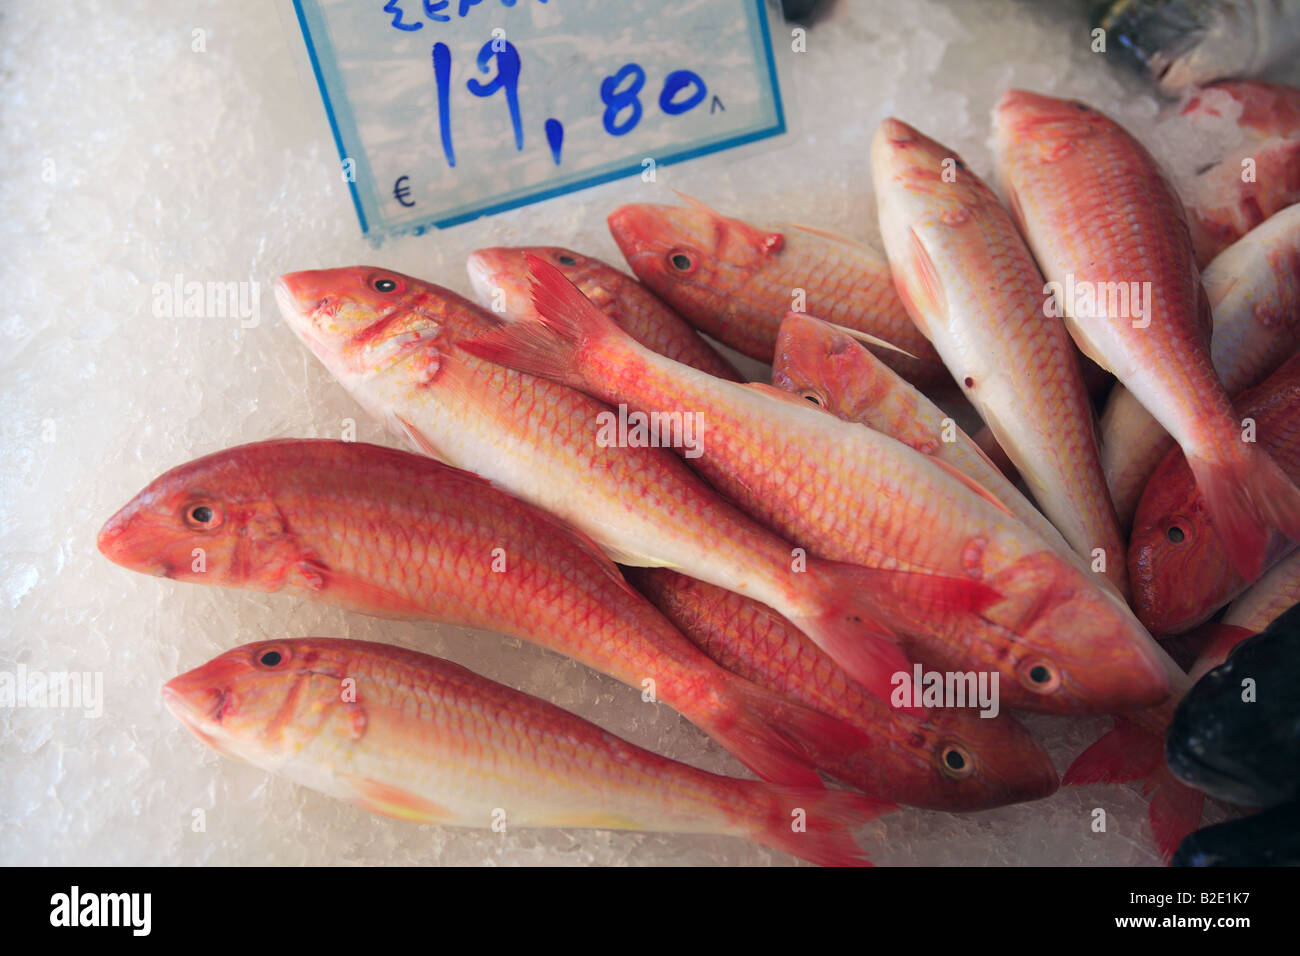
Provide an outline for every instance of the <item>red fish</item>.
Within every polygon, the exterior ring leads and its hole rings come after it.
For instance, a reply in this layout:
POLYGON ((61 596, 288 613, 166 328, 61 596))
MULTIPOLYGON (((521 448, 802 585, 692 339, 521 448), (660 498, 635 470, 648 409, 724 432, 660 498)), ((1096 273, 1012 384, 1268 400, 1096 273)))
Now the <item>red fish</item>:
POLYGON ((676 313, 639 282, 600 260, 560 247, 499 247, 477 250, 469 256, 467 266, 471 281, 482 304, 489 309, 499 294, 502 299, 502 312, 513 321, 533 315, 526 255, 534 255, 554 265, 597 306, 638 342, 658 353, 718 377, 740 382, 743 378, 731 363, 717 352, 676 313))
POLYGON ((1014 90, 1004 95, 994 115, 996 151, 1008 201, 1046 278, 1053 284, 1071 335, 1084 353, 1111 371, 1181 446, 1235 567, 1247 578, 1259 575, 1271 531, 1300 539, 1300 490, 1258 444, 1242 441, 1242 425, 1210 359, 1210 308, 1200 281, 1182 204, 1149 153, 1119 125, 1085 104, 1014 90))
MULTIPOLYGON (((997 670, 1004 706, 1060 712, 1131 709, 1156 703, 1168 695, 1165 658, 1122 601, 1074 564, 1053 551, 988 492, 961 473, 879 432, 837 419, 778 389, 722 381, 660 356, 635 343, 551 266, 532 258, 538 321, 509 325, 461 346, 475 355, 554 378, 640 412, 699 414, 709 426, 695 464, 709 482, 777 532, 823 558, 903 571, 893 579, 894 593, 878 589, 872 615, 913 654, 942 671, 997 670)), ((889 701, 892 671, 879 670, 863 686, 889 701)), ((837 647, 804 628, 810 637, 844 666, 837 647)))
POLYGON ((1059 780, 1050 760, 1018 723, 1006 715, 985 716, 955 708, 931 708, 923 718, 896 711, 861 690, 826 654, 781 615, 750 599, 662 569, 625 569, 625 574, 684 634, 721 666, 775 692, 846 721, 861 731, 868 742, 843 760, 818 762, 826 772, 872 797, 913 806, 952 811, 972 811, 1046 797, 1055 791, 1059 780))
POLYGON ((474 827, 573 827, 737 835, 823 865, 869 865, 851 830, 893 807, 850 792, 785 788, 707 773, 641 749, 549 703, 481 677, 449 661, 392 646, 351 640, 305 638, 245 644, 167 682, 162 692, 168 708, 200 741, 222 754, 382 815, 425 824, 474 827))
POLYGON ((786 224, 765 228, 723 216, 702 203, 685 197, 688 207, 637 204, 621 207, 607 218, 611 232, 636 276, 697 328, 746 355, 770 364, 781 318, 788 310, 808 311, 838 325, 864 332, 906 351, 909 356, 885 349, 875 350, 880 359, 918 386, 952 382, 933 347, 912 323, 895 290, 887 262, 869 247, 821 230, 786 224))
MULTIPOLYGON (((1198 625, 1248 587, 1252 579, 1237 571, 1230 559, 1230 548, 1212 522, 1204 496, 1199 490, 1181 452, 1174 447, 1155 470, 1137 507, 1128 558, 1134 593, 1134 605, 1140 619, 1156 634, 1178 634, 1198 625)), ((1295 479, 1300 479, 1300 356, 1293 356, 1265 381, 1235 397, 1242 420, 1251 423, 1255 441, 1295 479)), ((1296 541, 1276 534, 1269 543, 1264 566, 1268 567, 1296 548, 1296 541)))
POLYGON ((282 440, 240 446, 187 463, 160 476, 108 521, 98 538, 101 552, 126 568, 187 581, 262 591, 286 591, 374 616, 442 621, 509 634, 554 650, 641 689, 652 680, 656 697, 683 713, 764 778, 816 786, 811 753, 855 752, 862 739, 852 728, 802 708, 722 670, 702 654, 625 581, 594 544, 549 515, 507 495, 474 476, 420 456, 378 446, 338 441, 282 440))
POLYGON ((487 332, 526 328, 535 323, 506 323, 450 291, 414 278, 367 266, 296 273, 280 277, 275 294, 285 320, 357 401, 426 454, 474 473, 581 530, 619 563, 637 566, 665 566, 763 601, 776 609, 833 652, 855 678, 888 694, 888 674, 911 666, 892 633, 876 620, 876 605, 917 576, 891 569, 869 569, 810 557, 796 560, 793 546, 737 509, 691 471, 666 443, 689 441, 697 450, 709 445, 713 432, 693 414, 636 422, 569 386, 515 371, 469 351, 472 340, 487 332))

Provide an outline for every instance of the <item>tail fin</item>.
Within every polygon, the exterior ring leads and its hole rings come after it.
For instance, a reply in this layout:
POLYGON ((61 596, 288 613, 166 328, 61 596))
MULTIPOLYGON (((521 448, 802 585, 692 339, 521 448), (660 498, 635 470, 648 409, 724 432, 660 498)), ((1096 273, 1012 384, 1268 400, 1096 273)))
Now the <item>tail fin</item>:
POLYGON ((1300 491, 1271 456, 1257 445, 1243 445, 1247 452, 1228 464, 1188 456, 1188 461, 1199 489, 1205 500, 1209 516, 1237 571, 1251 582, 1257 579, 1263 567, 1271 531, 1276 530, 1290 539, 1300 540, 1300 491))
POLYGON ((825 766, 867 747, 869 743, 862 732, 844 721, 804 706, 734 675, 726 674, 729 680, 721 692, 728 700, 717 719, 701 726, 761 778, 782 785, 819 789, 824 786, 813 767, 825 766))
POLYGON ((459 342, 460 347, 480 358, 579 388, 584 387, 583 359, 601 340, 634 342, 616 323, 590 301, 558 269, 529 253, 526 258, 532 278, 532 295, 537 317, 510 324, 471 339, 459 342))
POLYGON ((1157 849, 1165 863, 1169 863, 1183 839, 1200 827, 1205 798, 1203 793, 1188 786, 1176 779, 1166 767, 1162 766, 1148 779, 1143 792, 1150 797, 1148 818, 1157 849))
POLYGON ((771 786, 765 788, 767 810, 749 824, 751 839, 822 866, 871 866, 866 854, 853 838, 853 829, 875 818, 898 809, 895 805, 872 800, 856 792, 840 790, 811 791, 771 786))
MULTIPOLYGON (((902 650, 892 624, 905 620, 918 622, 945 614, 978 613, 1001 599, 1003 595, 980 581, 911 571, 873 569, 832 561, 810 561, 806 576, 816 584, 819 596, 815 613, 789 618, 861 685, 880 700, 891 704, 895 673, 911 674, 912 664, 902 650)), ((919 709, 904 705, 895 709, 916 713, 919 709)))
POLYGON ((1143 794, 1149 798, 1148 819, 1157 850, 1167 864, 1184 837, 1199 828, 1205 796, 1177 780, 1166 767, 1163 737, 1117 716, 1114 729, 1104 735, 1073 762, 1062 779, 1065 785, 1096 783, 1120 783, 1143 780, 1143 794))
POLYGON ((1117 717, 1114 728, 1102 736, 1074 760, 1062 778, 1062 783, 1067 786, 1097 783, 1119 783, 1148 778, 1164 766, 1164 744, 1161 737, 1127 720, 1117 717))

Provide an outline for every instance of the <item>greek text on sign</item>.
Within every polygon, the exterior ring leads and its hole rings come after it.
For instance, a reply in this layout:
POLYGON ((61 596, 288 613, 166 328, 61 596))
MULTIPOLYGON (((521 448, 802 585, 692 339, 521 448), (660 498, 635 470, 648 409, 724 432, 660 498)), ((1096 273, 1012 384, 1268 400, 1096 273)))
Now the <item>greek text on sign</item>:
POLYGON ((381 234, 445 226, 786 132, 764 0, 292 0, 363 232, 381 234))

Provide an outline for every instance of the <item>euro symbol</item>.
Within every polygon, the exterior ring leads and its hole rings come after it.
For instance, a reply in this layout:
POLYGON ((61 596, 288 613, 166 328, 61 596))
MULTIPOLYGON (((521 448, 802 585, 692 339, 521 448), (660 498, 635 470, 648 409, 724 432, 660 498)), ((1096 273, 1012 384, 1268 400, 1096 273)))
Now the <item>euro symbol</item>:
POLYGON ((393 193, 398 202, 405 207, 411 207, 415 205, 415 201, 408 201, 406 197, 410 194, 411 190, 406 184, 409 180, 409 176, 404 175, 396 180, 393 193))

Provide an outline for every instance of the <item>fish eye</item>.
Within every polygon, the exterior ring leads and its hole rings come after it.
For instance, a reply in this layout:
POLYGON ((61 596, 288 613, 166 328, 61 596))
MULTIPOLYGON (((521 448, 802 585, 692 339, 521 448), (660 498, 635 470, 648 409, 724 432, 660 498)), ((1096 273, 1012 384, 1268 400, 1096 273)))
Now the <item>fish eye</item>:
POLYGON ((677 271, 686 274, 693 272, 696 267, 695 260, 688 254, 679 250, 675 250, 668 255, 668 260, 672 267, 677 271))
POLYGON ((291 655, 286 647, 278 645, 273 647, 263 649, 256 654, 255 658, 256 664, 260 667, 268 669, 275 669, 288 661, 291 655))
POLYGON ((1166 534, 1169 541, 1175 544, 1180 544, 1184 542, 1186 535, 1183 529, 1176 524, 1171 524, 1167 529, 1166 534))
POLYGON ((802 397, 809 402, 819 407, 825 407, 825 403, 816 392, 808 391, 802 394, 802 397))
POLYGON ((557 260, 561 265, 568 266, 572 266, 577 264, 577 259, 571 255, 565 254, 558 255, 557 260))
POLYGON ((968 753, 962 748, 953 744, 945 744, 942 750, 940 757, 942 771, 947 776, 954 779, 959 779, 970 775, 974 769, 974 764, 968 753))
POLYGON ((1021 684, 1032 692, 1044 694, 1054 692, 1060 685, 1060 675, 1056 668, 1049 662, 1038 659, 1031 659, 1022 663, 1018 669, 1021 684))
POLYGON ((208 504, 202 503, 187 506, 183 513, 185 523, 190 527, 196 530, 213 530, 222 523, 222 515, 220 509, 208 504))
POLYGON ((396 279, 390 276, 384 275, 374 276, 370 281, 370 285, 373 290, 382 294, 391 294, 400 291, 402 284, 396 279))

